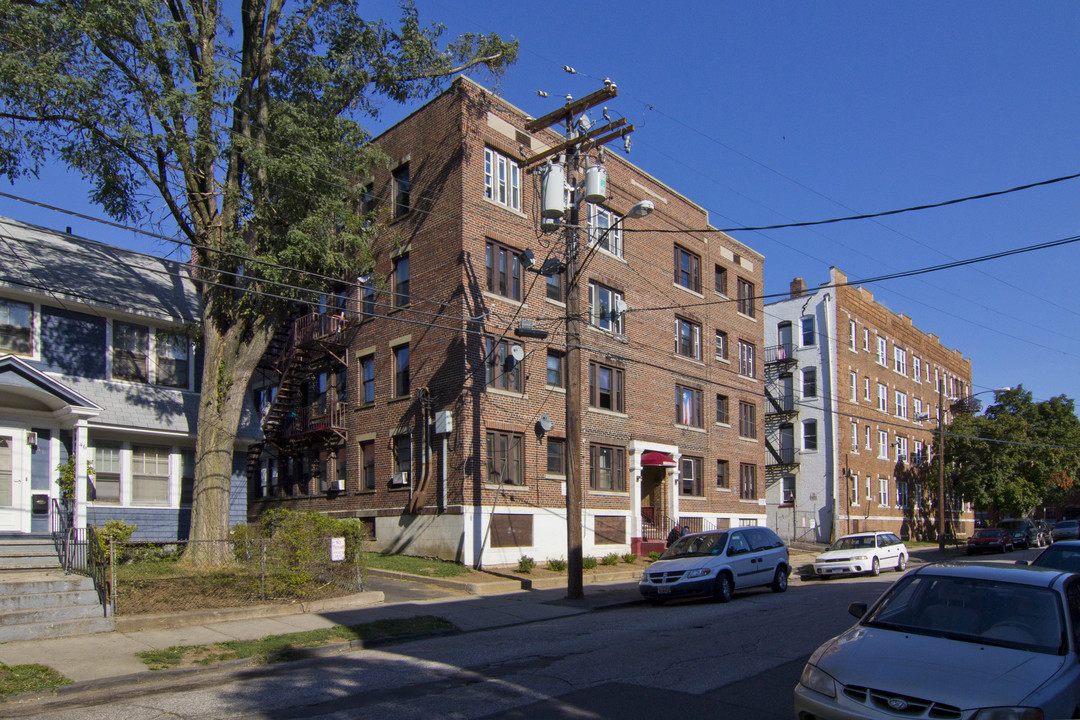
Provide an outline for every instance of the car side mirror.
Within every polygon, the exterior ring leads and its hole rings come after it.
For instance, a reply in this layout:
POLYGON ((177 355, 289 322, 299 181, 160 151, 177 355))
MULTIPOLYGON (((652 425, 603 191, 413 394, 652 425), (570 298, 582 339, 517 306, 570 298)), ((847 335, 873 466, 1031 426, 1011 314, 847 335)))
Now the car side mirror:
POLYGON ((863 602, 852 602, 848 608, 848 613, 859 619, 860 619, 866 614, 868 607, 867 603, 863 602))
POLYGON ((1029 561, 1027 560, 1018 560, 1014 563, 1019 566, 1025 566, 1029 565, 1029 561))

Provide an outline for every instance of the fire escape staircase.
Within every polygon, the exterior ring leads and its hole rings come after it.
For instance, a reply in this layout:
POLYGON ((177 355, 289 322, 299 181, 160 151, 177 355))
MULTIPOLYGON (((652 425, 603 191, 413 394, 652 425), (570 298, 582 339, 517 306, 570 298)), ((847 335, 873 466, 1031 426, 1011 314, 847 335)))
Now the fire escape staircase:
POLYGON ((765 379, 764 386, 766 402, 765 413, 765 444, 768 455, 766 459, 766 485, 799 467, 798 456, 795 450, 793 432, 785 437, 783 430, 785 426, 793 426, 797 421, 799 410, 795 399, 793 371, 799 365, 792 343, 783 343, 779 345, 765 348, 765 379))

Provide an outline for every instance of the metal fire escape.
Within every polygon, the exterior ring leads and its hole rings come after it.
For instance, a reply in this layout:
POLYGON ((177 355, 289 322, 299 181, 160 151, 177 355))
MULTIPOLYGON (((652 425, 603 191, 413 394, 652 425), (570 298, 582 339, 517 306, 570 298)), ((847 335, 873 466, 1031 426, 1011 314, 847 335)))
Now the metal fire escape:
POLYGON ((767 453, 765 473, 767 487, 794 471, 799 464, 795 446, 794 428, 799 412, 794 389, 794 371, 798 364, 793 344, 789 343, 765 348, 765 442, 767 453))

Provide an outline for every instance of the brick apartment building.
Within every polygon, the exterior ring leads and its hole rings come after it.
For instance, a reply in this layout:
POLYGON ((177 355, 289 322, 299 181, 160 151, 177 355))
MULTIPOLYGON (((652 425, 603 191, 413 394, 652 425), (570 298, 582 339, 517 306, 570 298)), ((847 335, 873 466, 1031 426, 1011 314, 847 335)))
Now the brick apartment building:
MULTIPOLYGON (((709 226, 706 211, 610 151, 605 153, 607 201, 580 207, 580 308, 567 307, 564 274, 542 275, 523 267, 522 253, 532 251, 537 269, 547 260, 565 260, 565 235, 541 227, 539 173, 529 172, 526 159, 566 140, 553 130, 527 133, 527 115, 465 78, 375 140, 393 161, 369 179, 364 211, 373 213, 378 231, 373 272, 329 299, 325 312, 299 318, 268 361, 267 385, 258 391, 267 442, 252 448, 250 517, 275 507, 304 508, 365 521, 378 549, 455 559, 474 565, 566 557, 566 418, 566 314, 581 313, 583 539, 585 556, 641 550, 649 540, 662 539, 674 521, 697 529, 765 523, 763 384, 762 256, 709 226), (651 216, 620 220, 642 199, 656 206, 651 216)), ((600 162, 594 148, 581 164, 600 162)))
MULTIPOLYGON (((785 538, 824 542, 848 533, 869 530, 891 530, 906 539, 935 539, 937 476, 930 473, 928 460, 936 448, 940 382, 945 424, 949 422, 950 405, 971 394, 972 362, 958 351, 944 347, 936 336, 919 331, 908 316, 895 314, 874 300, 873 294, 864 288, 848 286, 845 274, 832 267, 829 282, 810 292, 800 277, 791 282, 790 298, 766 305, 766 476, 769 525, 785 538)), ((973 528, 971 507, 946 493, 946 532, 967 533, 973 528)))

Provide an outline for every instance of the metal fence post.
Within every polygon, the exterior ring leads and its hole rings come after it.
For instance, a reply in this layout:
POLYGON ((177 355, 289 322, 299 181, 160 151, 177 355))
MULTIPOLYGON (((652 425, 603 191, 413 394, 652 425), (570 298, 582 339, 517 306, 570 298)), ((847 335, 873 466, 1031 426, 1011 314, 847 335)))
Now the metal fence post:
POLYGON ((109 542, 109 557, 110 579, 110 602, 112 606, 113 617, 117 615, 117 594, 115 564, 115 538, 110 537, 109 542))
POLYGON ((266 596, 265 555, 266 557, 266 540, 262 539, 259 543, 260 553, 260 599, 265 600, 266 596))

